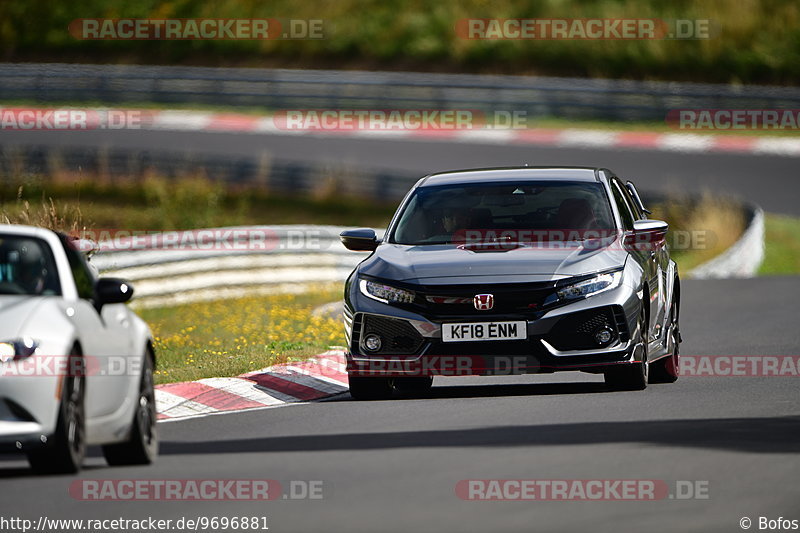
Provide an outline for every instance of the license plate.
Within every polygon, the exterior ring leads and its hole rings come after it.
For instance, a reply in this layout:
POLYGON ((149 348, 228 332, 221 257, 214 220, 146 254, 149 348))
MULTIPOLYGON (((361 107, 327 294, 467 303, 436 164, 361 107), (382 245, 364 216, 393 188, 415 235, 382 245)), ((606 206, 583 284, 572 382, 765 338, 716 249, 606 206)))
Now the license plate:
POLYGON ((492 341, 505 340, 525 340, 527 337, 527 325, 526 321, 505 321, 503 322, 481 322, 459 323, 447 323, 442 325, 442 342, 492 341))

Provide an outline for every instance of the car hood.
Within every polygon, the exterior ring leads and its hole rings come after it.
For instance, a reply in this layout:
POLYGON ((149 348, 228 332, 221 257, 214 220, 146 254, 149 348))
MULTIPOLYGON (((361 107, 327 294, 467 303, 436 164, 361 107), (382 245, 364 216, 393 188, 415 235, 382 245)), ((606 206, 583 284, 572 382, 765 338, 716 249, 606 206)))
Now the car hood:
POLYGON ((454 245, 431 245, 417 246, 385 243, 379 246, 374 253, 361 264, 359 273, 380 278, 423 284, 460 284, 500 282, 511 283, 550 281, 624 266, 627 254, 620 244, 620 240, 616 239, 598 244, 598 241, 559 243, 561 245, 522 246, 504 250, 476 251, 454 245))
POLYGON ((0 295, 0 342, 8 340, 13 340, 22 334, 24 326, 30 317, 36 310, 44 299, 44 298, 36 296, 18 295, 0 295))

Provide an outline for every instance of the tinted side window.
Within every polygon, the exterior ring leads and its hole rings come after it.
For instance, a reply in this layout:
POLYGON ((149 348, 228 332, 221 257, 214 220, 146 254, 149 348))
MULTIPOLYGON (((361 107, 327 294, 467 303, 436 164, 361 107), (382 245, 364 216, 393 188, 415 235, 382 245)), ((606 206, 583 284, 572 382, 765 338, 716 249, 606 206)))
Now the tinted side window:
POLYGON ((81 298, 90 300, 94 298, 94 290, 95 278, 84 257, 79 251, 74 248, 66 238, 62 238, 61 240, 67 256, 79 296, 81 298))
POLYGON ((630 193, 630 197, 633 201, 637 213, 639 214, 638 219, 647 219, 646 208, 640 207, 642 200, 641 196, 638 191, 636 187, 632 182, 627 182, 625 189, 630 193))
POLYGON ((620 182, 619 181, 620 188, 623 194, 623 196, 626 202, 630 207, 631 211, 633 214, 635 220, 639 220, 644 218, 644 214, 639 210, 637 202, 633 198, 633 197, 627 187, 620 182))
POLYGON ((614 180, 613 179, 611 188, 614 199, 620 213, 624 229, 632 231, 634 218, 631 209, 626 200, 622 192, 618 181, 614 180))
POLYGON ((0 238, 0 294, 49 295, 61 295, 61 289, 57 271, 51 248, 48 243, 37 237, 21 235, 10 235, 2 234, 0 238))

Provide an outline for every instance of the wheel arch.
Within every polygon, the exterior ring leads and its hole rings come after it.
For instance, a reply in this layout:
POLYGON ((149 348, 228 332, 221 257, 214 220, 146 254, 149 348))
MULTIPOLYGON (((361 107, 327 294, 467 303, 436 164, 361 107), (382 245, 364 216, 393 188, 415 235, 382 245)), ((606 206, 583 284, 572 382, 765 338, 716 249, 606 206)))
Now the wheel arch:
POLYGON ((75 339, 72 343, 71 347, 71 351, 73 351, 74 350, 76 355, 84 356, 84 352, 81 343, 79 339, 75 339))
POLYGON ((145 349, 146 355, 150 358, 154 369, 156 364, 156 352, 154 347, 153 338, 148 338, 145 345, 145 349))
POLYGON ((644 306, 645 314, 645 319, 647 323, 648 331, 650 326, 650 307, 649 303, 651 294, 648 282, 644 279, 642 287, 642 305, 644 306))

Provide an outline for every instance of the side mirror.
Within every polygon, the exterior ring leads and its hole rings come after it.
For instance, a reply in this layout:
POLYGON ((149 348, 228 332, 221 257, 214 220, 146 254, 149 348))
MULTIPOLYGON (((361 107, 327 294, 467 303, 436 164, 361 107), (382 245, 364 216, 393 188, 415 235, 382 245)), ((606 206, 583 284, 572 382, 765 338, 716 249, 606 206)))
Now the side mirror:
POLYGON ((128 281, 117 278, 101 278, 96 281, 94 292, 95 294, 95 305, 99 308, 106 304, 124 303, 130 300, 133 295, 134 290, 132 285, 128 281))
POLYGON ((664 221, 647 219, 643 220, 638 220, 634 221, 633 231, 628 233, 625 238, 625 244, 633 246, 640 250, 653 250, 659 246, 664 242, 668 228, 668 223, 664 221))
POLYGON ((374 251, 377 247, 379 243, 375 232, 373 229, 365 228, 358 228, 360 229, 347 230, 343 231, 340 235, 341 242, 347 249, 355 251, 374 251))

